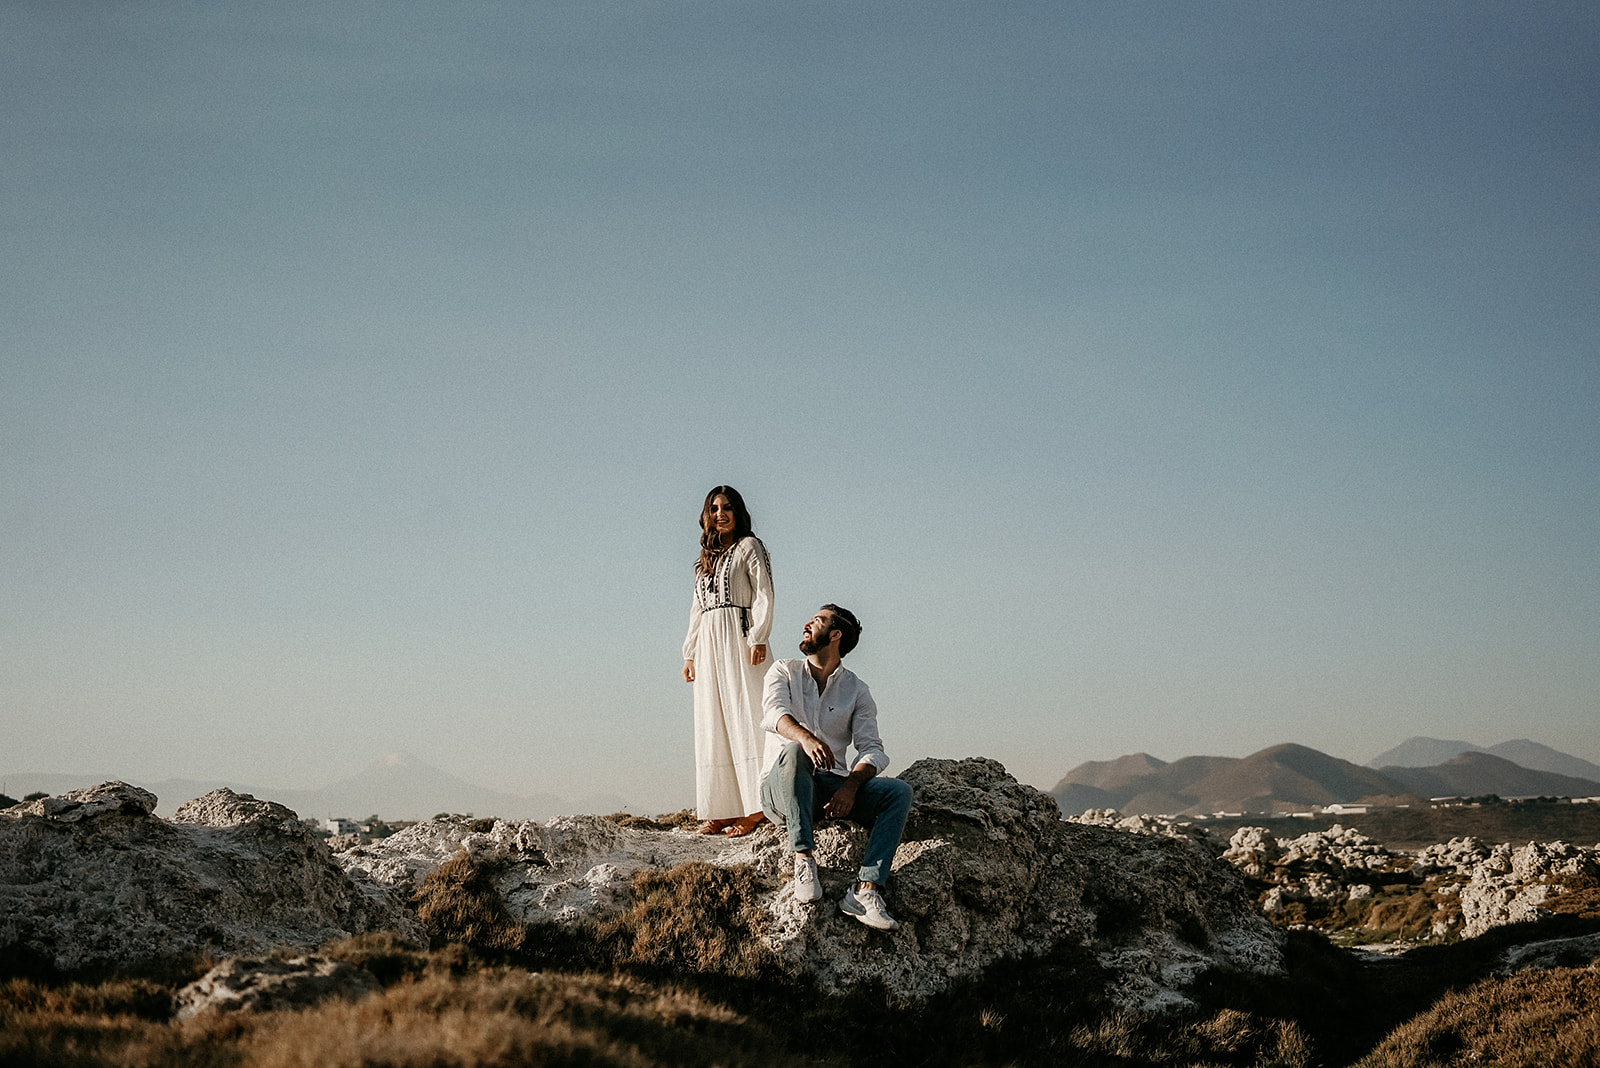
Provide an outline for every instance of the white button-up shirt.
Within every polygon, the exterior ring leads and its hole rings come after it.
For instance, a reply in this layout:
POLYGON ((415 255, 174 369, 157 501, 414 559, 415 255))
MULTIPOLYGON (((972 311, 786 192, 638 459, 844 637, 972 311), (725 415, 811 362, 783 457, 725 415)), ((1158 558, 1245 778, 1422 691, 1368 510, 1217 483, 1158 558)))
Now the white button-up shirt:
POLYGON ((786 714, 827 744, 834 755, 834 767, 828 770, 846 776, 853 767, 868 763, 881 773, 888 767, 889 761, 878 733, 876 706, 866 684, 842 664, 830 675, 820 693, 806 660, 802 659, 776 660, 765 675, 762 728, 776 734, 779 720, 786 714), (844 760, 848 747, 853 744, 857 755, 854 765, 847 765, 844 760))

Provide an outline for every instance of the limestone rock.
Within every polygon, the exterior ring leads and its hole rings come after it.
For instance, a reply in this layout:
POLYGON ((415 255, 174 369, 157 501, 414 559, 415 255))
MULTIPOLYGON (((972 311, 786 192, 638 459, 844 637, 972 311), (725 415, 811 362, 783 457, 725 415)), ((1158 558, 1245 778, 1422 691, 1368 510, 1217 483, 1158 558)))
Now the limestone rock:
POLYGON ((362 885, 344 873, 323 844, 285 807, 221 789, 182 806, 171 823, 153 816, 155 796, 120 782, 0 810, 0 946, 63 970, 124 967, 195 954, 261 953, 276 946, 308 946, 366 931, 394 929, 410 940, 422 937, 418 921, 378 886, 362 885))
POLYGON ((1326 831, 1311 832, 1280 843, 1283 851, 1277 862, 1293 870, 1339 875, 1351 872, 1380 871, 1393 868, 1401 862, 1401 857, 1354 829, 1335 824, 1326 831))
POLYGON ((1511 947, 1503 953, 1496 974, 1503 976, 1525 969, 1545 969, 1557 967, 1594 967, 1600 964, 1600 933, 1544 940, 1511 947))
POLYGON ((458 851, 498 865, 497 887, 510 914, 523 922, 592 923, 616 915, 630 905, 633 872, 696 860, 753 869, 768 887, 763 900, 770 919, 764 940, 783 969, 839 993, 874 983, 905 999, 923 999, 998 961, 1043 953, 1061 945, 1088 948, 1109 971, 1112 999, 1127 1009, 1152 1010, 1186 1003, 1185 990, 1210 968, 1236 968, 1271 974, 1282 969, 1282 938, 1250 907, 1238 875, 1188 839, 1063 822, 1052 797, 1016 781, 992 759, 919 760, 901 775, 917 794, 886 897, 902 928, 892 933, 872 931, 839 912, 837 902, 856 875, 867 834, 852 824, 823 824, 816 839, 825 897, 819 904, 797 903, 788 882, 792 864, 785 837, 770 825, 742 839, 624 828, 593 816, 563 816, 546 823, 452 818, 429 821, 336 857, 351 873, 404 894, 458 851))
POLYGON ((1258 905, 1264 914, 1276 915, 1296 901, 1338 905, 1346 901, 1360 901, 1373 896, 1373 879, 1398 877, 1388 874, 1411 868, 1413 862, 1403 854, 1394 853, 1355 830, 1336 825, 1325 831, 1312 831, 1294 838, 1275 838, 1267 827, 1241 827, 1234 833, 1221 857, 1248 878, 1269 884, 1258 905))
POLYGON ((1283 849, 1278 840, 1267 829, 1259 827, 1241 827, 1232 835, 1222 858, 1245 874, 1255 878, 1268 878, 1274 865, 1282 855, 1283 849))
POLYGON ((1222 848, 1209 830, 1193 822, 1164 815, 1139 814, 1124 816, 1115 809, 1090 809, 1078 816, 1067 818, 1069 822, 1109 827, 1134 833, 1189 839, 1218 854, 1222 848))
POLYGON ((1353 830, 1336 825, 1327 831, 1314 832, 1291 839, 1275 839, 1266 828, 1248 827, 1238 829, 1221 857, 1249 878, 1269 884, 1261 895, 1259 907, 1267 916, 1282 912, 1294 901, 1334 903, 1372 898, 1374 883, 1409 882, 1437 898, 1459 900, 1459 918, 1453 903, 1440 905, 1441 915, 1431 930, 1434 938, 1448 937, 1457 931, 1470 938, 1497 926, 1537 919, 1547 914, 1544 903, 1565 891, 1568 882, 1600 875, 1600 848, 1586 849, 1563 842, 1529 844, 1518 849, 1504 843, 1490 847, 1469 836, 1426 847, 1412 857, 1389 850, 1353 830))
POLYGON ((113 781, 89 788, 76 790, 57 796, 38 799, 6 810, 9 815, 33 815, 61 823, 75 823, 93 819, 102 815, 120 813, 132 815, 149 815, 159 801, 153 793, 120 781, 113 781))
POLYGON ((199 979, 181 989, 176 997, 177 1017, 184 1020, 202 1013, 258 1012, 304 1008, 333 997, 354 1001, 378 991, 381 985, 371 973, 348 962, 312 955, 281 959, 234 958, 217 965, 199 979))
POLYGON ((1448 873, 1468 877, 1488 858, 1490 850, 1477 839, 1469 836, 1452 838, 1446 843, 1427 846, 1417 853, 1412 868, 1413 873, 1422 876, 1440 873, 1448 873))
POLYGON ((1550 843, 1530 843, 1516 850, 1505 844, 1497 846, 1473 871, 1460 893, 1464 935, 1472 937, 1497 926, 1538 919, 1548 914, 1543 904, 1564 891, 1566 881, 1600 873, 1600 850, 1587 850, 1562 842, 1550 843))

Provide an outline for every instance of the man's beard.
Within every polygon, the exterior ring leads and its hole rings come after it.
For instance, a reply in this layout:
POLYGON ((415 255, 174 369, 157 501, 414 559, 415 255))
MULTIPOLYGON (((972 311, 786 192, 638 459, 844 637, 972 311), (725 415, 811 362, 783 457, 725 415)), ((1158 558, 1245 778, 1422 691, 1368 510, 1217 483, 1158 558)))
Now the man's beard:
POLYGON ((804 654, 809 656, 823 646, 811 634, 807 633, 802 638, 799 644, 799 650, 804 654))

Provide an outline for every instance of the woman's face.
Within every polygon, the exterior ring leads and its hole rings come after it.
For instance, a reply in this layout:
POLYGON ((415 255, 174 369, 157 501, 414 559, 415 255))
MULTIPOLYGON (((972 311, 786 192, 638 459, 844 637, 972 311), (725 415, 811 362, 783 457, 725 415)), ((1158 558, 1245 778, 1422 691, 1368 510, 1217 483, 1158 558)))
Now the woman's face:
POLYGON ((735 529, 736 521, 734 510, 727 496, 723 494, 717 494, 712 501, 707 519, 711 529, 723 537, 730 535, 735 529))

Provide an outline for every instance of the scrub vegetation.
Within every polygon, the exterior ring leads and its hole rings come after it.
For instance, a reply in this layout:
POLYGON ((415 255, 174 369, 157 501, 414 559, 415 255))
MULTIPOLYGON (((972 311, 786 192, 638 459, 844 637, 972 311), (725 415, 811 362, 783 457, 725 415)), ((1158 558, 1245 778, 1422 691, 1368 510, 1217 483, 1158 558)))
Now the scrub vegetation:
POLYGON ((515 924, 492 891, 496 870, 459 857, 435 871, 415 897, 432 945, 411 947, 388 936, 367 936, 326 945, 321 952, 365 967, 381 982, 382 992, 359 1002, 329 1001, 304 1010, 175 1019, 175 993, 213 962, 189 961, 146 974, 94 977, 18 973, 0 981, 0 1065, 275 1068, 292 1065, 494 1068, 516 1065, 847 1065, 869 1048, 880 1063, 918 1065, 1249 1066, 1287 1068, 1440 1066, 1470 1063, 1569 1065, 1594 1063, 1600 972, 1566 967, 1502 978, 1492 975, 1503 949, 1526 941, 1600 931, 1600 922, 1573 914, 1381 960, 1341 951, 1315 931, 1288 931, 1289 976, 1273 978, 1214 973, 1202 986, 1197 1008, 1164 1017, 1133 1017, 1104 1003, 1099 966, 1084 950, 1004 965, 923 1005, 897 1004, 880 990, 833 998, 780 978, 760 942, 762 918, 751 873, 696 864, 636 876, 634 908, 602 927, 581 932, 515 924))

